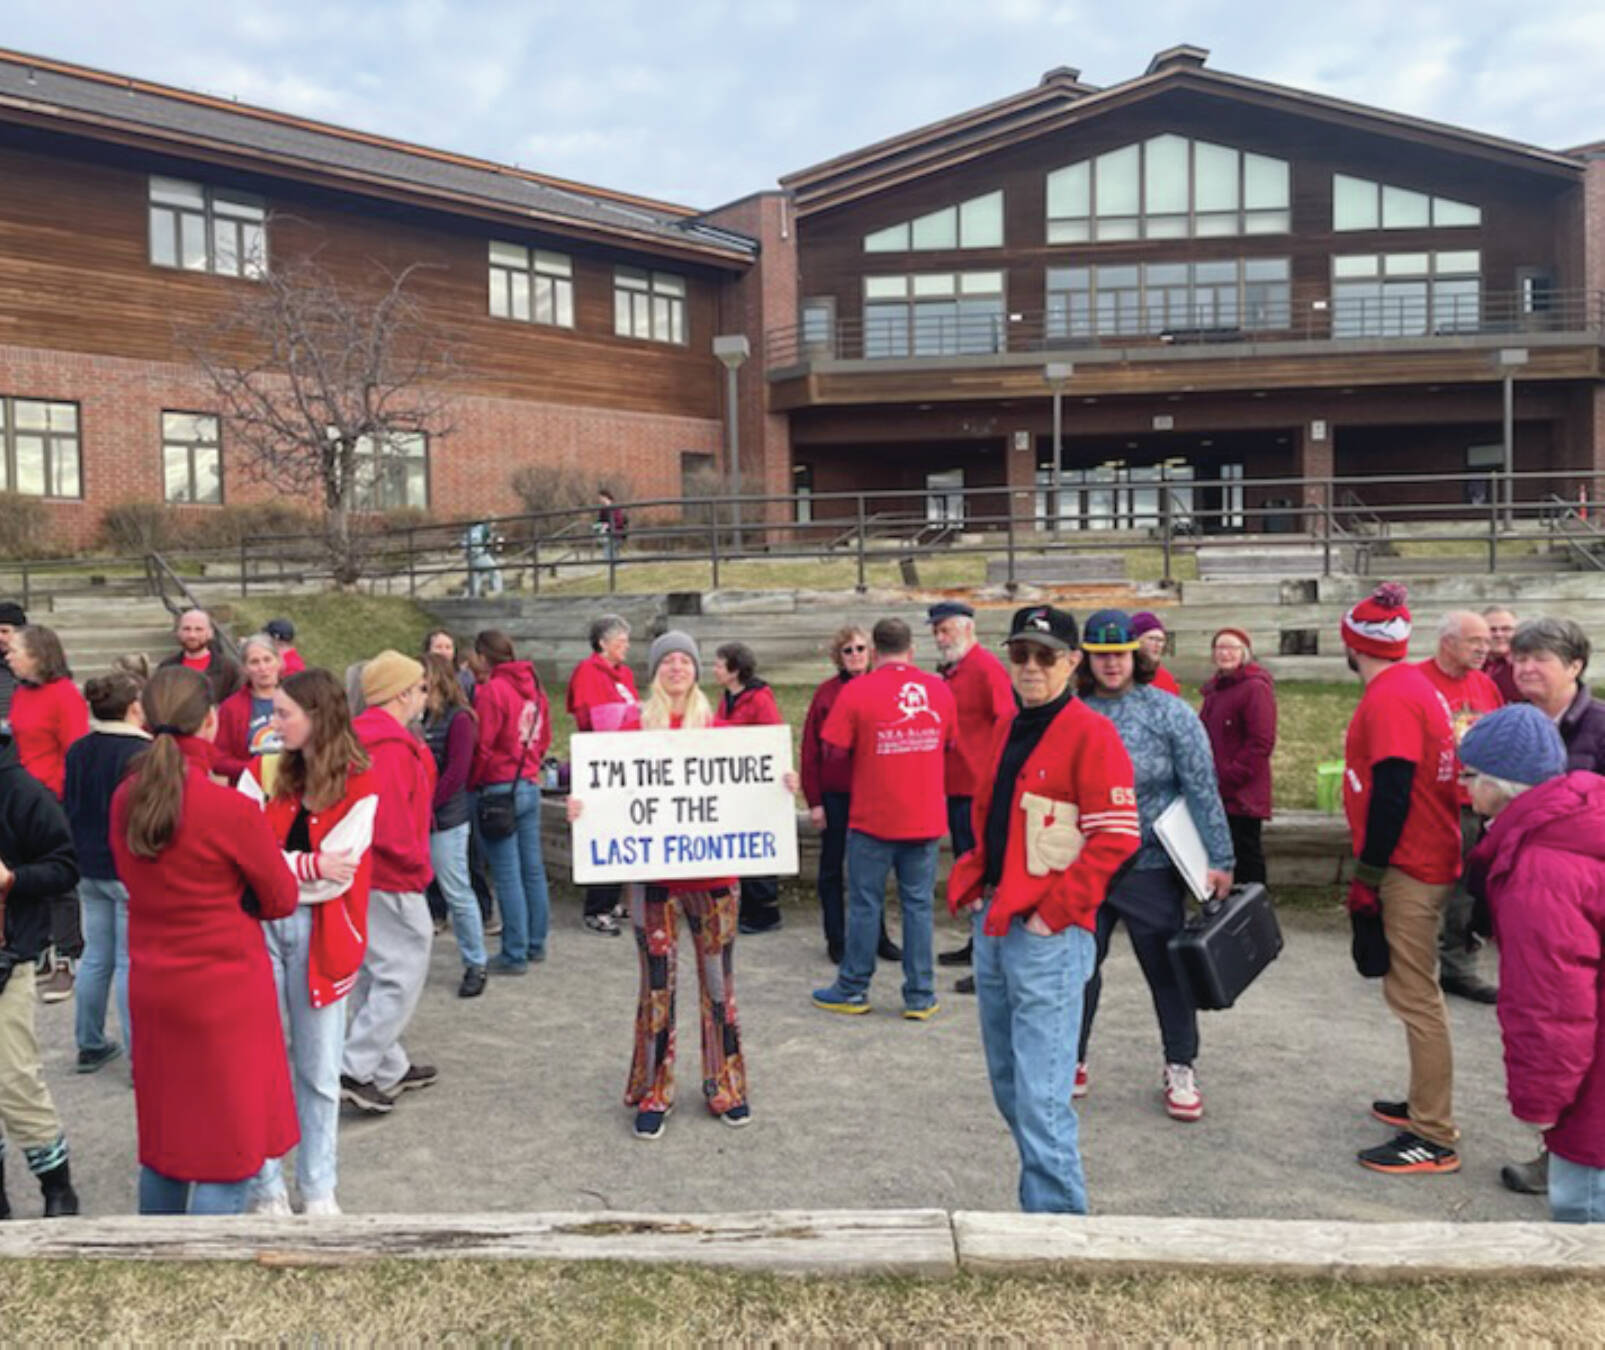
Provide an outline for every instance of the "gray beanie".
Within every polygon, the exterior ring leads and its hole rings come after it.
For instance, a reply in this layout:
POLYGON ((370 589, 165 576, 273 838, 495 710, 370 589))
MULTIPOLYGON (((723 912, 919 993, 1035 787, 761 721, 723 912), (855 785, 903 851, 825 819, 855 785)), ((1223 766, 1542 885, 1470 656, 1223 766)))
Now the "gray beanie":
POLYGON ((654 679, 661 661, 672 652, 679 652, 690 656, 696 670, 696 677, 700 682, 701 670, 700 654, 696 642, 690 635, 678 630, 670 630, 657 637, 651 644, 648 665, 648 678, 654 679))

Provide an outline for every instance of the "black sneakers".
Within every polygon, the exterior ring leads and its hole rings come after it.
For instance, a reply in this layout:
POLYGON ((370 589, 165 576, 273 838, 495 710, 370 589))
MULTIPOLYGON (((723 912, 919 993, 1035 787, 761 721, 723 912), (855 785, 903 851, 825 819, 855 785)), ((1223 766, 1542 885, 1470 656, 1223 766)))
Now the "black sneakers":
POLYGON ((438 1072, 435 1066, 413 1063, 397 1082, 395 1089, 397 1095, 404 1091, 423 1089, 434 1085, 438 1078, 438 1072))
POLYGON ((341 1098, 365 1114, 386 1114, 394 1109, 394 1098, 380 1089, 373 1082, 361 1082, 349 1076, 341 1074, 341 1098))
POLYGON ((1460 1157, 1454 1149, 1435 1143, 1405 1129, 1387 1143, 1358 1153, 1357 1159, 1362 1166, 1377 1172, 1399 1175, 1453 1173, 1461 1169, 1460 1157))
POLYGON ((76 1072, 80 1074, 87 1074, 95 1072, 122 1054, 122 1046, 115 1042, 108 1042, 99 1049, 91 1050, 80 1049, 77 1053, 76 1072))
POLYGON ((484 965, 471 965, 465 967, 458 991, 458 997, 464 999, 477 997, 483 994, 488 980, 487 969, 484 965))
POLYGON ((1382 1123, 1401 1130, 1408 1130, 1410 1126, 1408 1103, 1404 1101, 1392 1101, 1378 1100, 1371 1103, 1370 1114, 1382 1123))
POLYGON ((941 953, 936 957, 938 965, 946 967, 961 966, 968 966, 972 964, 973 942, 967 942, 963 947, 955 950, 941 953))

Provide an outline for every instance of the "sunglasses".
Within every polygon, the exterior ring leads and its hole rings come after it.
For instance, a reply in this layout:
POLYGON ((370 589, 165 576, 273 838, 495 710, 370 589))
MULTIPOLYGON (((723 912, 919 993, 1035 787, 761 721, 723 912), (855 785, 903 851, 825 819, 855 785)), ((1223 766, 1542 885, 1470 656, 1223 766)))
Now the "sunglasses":
POLYGON ((842 654, 860 654, 868 651, 868 644, 852 644, 843 646, 839 649, 842 654))
POLYGON ((1059 651, 1033 643, 1019 642, 1008 645, 1008 652, 1011 663, 1017 666, 1023 666, 1033 661, 1039 668, 1050 669, 1057 663, 1061 655, 1059 651))

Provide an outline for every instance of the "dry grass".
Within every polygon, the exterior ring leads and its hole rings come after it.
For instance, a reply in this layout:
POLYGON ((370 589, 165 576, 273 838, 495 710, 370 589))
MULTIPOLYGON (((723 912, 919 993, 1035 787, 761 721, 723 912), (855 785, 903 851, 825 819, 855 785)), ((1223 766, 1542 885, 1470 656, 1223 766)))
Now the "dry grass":
POLYGON ((849 1280, 805 1280, 680 1268, 480 1261, 384 1262, 341 1268, 272 1269, 240 1264, 195 1265, 41 1261, 4 1263, 5 1333, 11 1343, 80 1341, 163 1342, 277 1342, 359 1339, 367 1343, 422 1340, 617 1343, 725 1341, 946 1342, 1171 1341, 1555 1342, 1594 1340, 1605 1321, 1605 1284, 1580 1279, 1444 1281, 1384 1285, 1242 1276, 1084 1276, 1067 1270, 1029 1276, 964 1276, 932 1281, 878 1277, 849 1280))

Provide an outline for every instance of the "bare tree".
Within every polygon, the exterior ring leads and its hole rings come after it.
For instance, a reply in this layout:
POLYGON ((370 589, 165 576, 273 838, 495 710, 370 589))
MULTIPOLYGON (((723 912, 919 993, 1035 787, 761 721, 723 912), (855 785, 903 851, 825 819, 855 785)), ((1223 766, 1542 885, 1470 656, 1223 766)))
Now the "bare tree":
POLYGON ((360 578, 365 560, 353 513, 376 506, 385 457, 419 435, 436 442, 451 432, 446 388, 454 371, 451 354, 437 339, 408 286, 421 263, 396 272, 375 263, 375 285, 364 290, 336 279, 312 254, 297 261, 275 261, 216 324, 182 339, 212 384, 246 474, 281 492, 322 502, 324 541, 336 580, 347 585, 360 578))

